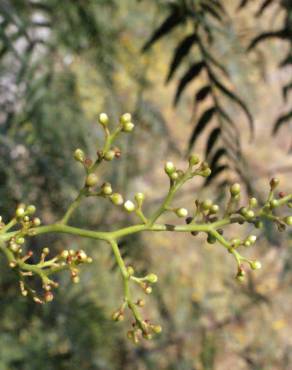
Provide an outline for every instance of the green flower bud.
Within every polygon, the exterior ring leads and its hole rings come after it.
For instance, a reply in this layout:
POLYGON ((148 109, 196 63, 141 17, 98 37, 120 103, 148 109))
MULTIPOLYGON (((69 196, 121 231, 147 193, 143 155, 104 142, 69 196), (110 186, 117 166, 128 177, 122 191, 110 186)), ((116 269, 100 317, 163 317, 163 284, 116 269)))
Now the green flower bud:
POLYGON ((179 173, 175 171, 176 172, 171 173, 170 176, 171 180, 176 181, 179 177, 179 173))
POLYGON ((109 118, 107 114, 105 113, 100 113, 98 119, 100 124, 105 127, 106 126, 107 126, 109 122, 109 118))
POLYGON ((181 218, 187 217, 188 213, 187 209, 183 208, 179 208, 175 210, 176 215, 181 218))
POLYGON ((30 215, 34 214, 36 211, 36 207, 33 205, 29 205, 26 210, 26 212, 30 215))
POLYGON ((75 150, 74 155, 74 159, 79 162, 83 163, 85 159, 85 155, 83 151, 82 150, 78 148, 78 149, 75 150))
POLYGON ((249 206, 252 208, 254 208, 258 205, 258 201, 257 200, 255 197, 251 197, 253 198, 250 198, 249 202, 249 206))
POLYGON ((41 220, 39 218, 35 217, 32 222, 33 222, 33 224, 35 227, 40 226, 41 222, 41 220))
POLYGON ((257 238, 255 235, 252 235, 248 236, 247 240, 252 244, 252 245, 256 242, 257 238))
POLYGON ((98 178, 96 174, 92 173, 91 173, 87 176, 86 181, 86 186, 90 187, 95 186, 98 182, 98 178))
POLYGON ((132 122, 126 122, 128 123, 124 123, 122 129, 123 131, 128 133, 133 131, 133 130, 135 126, 132 122))
POLYGON ((20 245, 24 244, 25 243, 25 239, 22 237, 20 237, 16 239, 16 243, 20 245))
POLYGON ((128 200, 124 203, 124 208, 129 212, 133 212, 135 209, 135 205, 132 201, 128 200))
POLYGON ((208 168, 204 170, 199 174, 203 177, 209 177, 210 176, 212 171, 210 170, 212 169, 208 168))
POLYGON ((111 200, 113 204, 118 205, 122 205, 124 201, 122 195, 118 193, 113 193, 110 197, 111 200))
POLYGON ((245 248, 246 247, 250 247, 251 246, 251 242, 248 240, 247 239, 244 243, 245 248))
POLYGON ((104 155, 104 159, 108 161, 112 161, 115 157, 115 152, 114 150, 111 150, 107 151, 104 155))
POLYGON ((241 240, 237 238, 232 238, 230 242, 232 246, 236 248, 237 247, 241 244, 241 240))
POLYGON ((140 192, 135 194, 135 199, 139 207, 141 207, 142 204, 145 198, 145 195, 142 193, 140 192))
POLYGON ((145 293, 147 294, 151 294, 152 292, 152 287, 148 286, 145 288, 145 293))
POLYGON ((111 195, 112 193, 112 188, 110 183, 104 183, 101 188, 101 192, 105 195, 111 195))
POLYGON ((42 252, 43 254, 48 255, 50 252, 49 248, 45 247, 46 248, 43 248, 42 252))
POLYGON ((131 114, 129 113, 124 113, 120 118, 120 123, 124 125, 125 124, 131 122, 132 118, 131 114))
POLYGON ((159 325, 151 325, 151 328, 154 333, 157 334, 161 333, 162 329, 163 328, 159 325))
POLYGON ((274 199, 270 201, 270 206, 271 208, 275 208, 279 206, 279 201, 276 199, 274 199))
POLYGON ((210 208, 210 213, 215 214, 219 211, 219 206, 217 204, 213 204, 210 208))
POLYGON ((145 305, 145 301, 142 299, 138 299, 138 302, 137 300, 136 305, 140 307, 144 307, 145 305))
POLYGON ((213 203, 210 199, 206 199, 208 200, 204 200, 201 205, 202 209, 205 210, 209 210, 211 207, 213 203))
POLYGON ((128 265, 127 270, 129 276, 133 276, 135 272, 134 268, 131 266, 129 266, 128 265))
POLYGON ((246 217, 250 219, 254 217, 255 215, 254 211, 250 210, 249 209, 246 213, 246 217))
POLYGON ((234 183, 230 188, 230 192, 232 197, 234 197, 240 194, 241 188, 240 184, 238 183, 234 183))
POLYGON ((292 226, 292 216, 288 216, 284 218, 284 222, 287 224, 285 225, 292 226))
POLYGON ((176 169, 173 163, 169 161, 167 163, 166 161, 165 168, 164 166, 165 172, 169 175, 170 175, 175 172, 176 169))
POLYGON ((158 280, 158 278, 156 274, 152 273, 146 276, 146 280, 151 283, 156 283, 158 280))
POLYGON ((198 155, 194 154, 189 157, 189 162, 190 166, 194 166, 198 164, 200 161, 200 159, 198 155))
POLYGON ((24 216, 25 212, 25 209, 22 207, 18 207, 16 210, 16 216, 20 218, 24 216))
POLYGON ((279 180, 278 178, 273 178, 270 180, 270 184, 271 190, 273 190, 278 186, 280 181, 279 180))
POLYGON ((61 253, 61 258, 66 259, 69 257, 69 251, 67 250, 63 250, 61 253))
POLYGON ((261 269, 262 266, 260 262, 258 261, 254 261, 250 262, 250 267, 254 270, 261 269))

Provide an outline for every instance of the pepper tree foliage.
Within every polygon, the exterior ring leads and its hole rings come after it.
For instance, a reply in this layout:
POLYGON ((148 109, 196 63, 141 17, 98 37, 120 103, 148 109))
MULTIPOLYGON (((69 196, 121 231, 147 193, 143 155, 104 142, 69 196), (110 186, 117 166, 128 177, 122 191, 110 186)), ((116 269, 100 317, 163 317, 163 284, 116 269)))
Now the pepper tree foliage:
POLYGON ((99 123, 104 132, 104 145, 97 150, 95 159, 88 157, 80 147, 74 151, 74 159, 84 167, 84 183, 75 199, 68 207, 64 215, 54 223, 42 226, 39 218, 34 216, 36 211, 35 205, 18 204, 13 219, 8 221, 1 218, 0 241, 0 250, 7 259, 10 268, 18 275, 20 291, 23 296, 30 296, 35 303, 42 304, 54 300, 54 289, 58 288, 58 284, 53 275, 68 269, 73 283, 79 283, 80 266, 93 262, 84 250, 65 249, 51 257, 49 247, 44 247, 37 261, 32 259, 34 252, 25 248, 26 240, 42 234, 61 233, 104 241, 110 246, 120 271, 123 283, 122 303, 112 316, 114 321, 122 321, 128 310, 133 320, 132 326, 127 335, 134 343, 138 343, 141 336, 150 340, 153 335, 161 332, 161 326, 143 318, 140 309, 146 304, 141 295, 133 296, 132 285, 138 285, 141 289, 141 294, 151 295, 153 284, 157 283, 159 277, 154 273, 149 273, 144 276, 137 276, 134 266, 127 266, 119 248, 120 238, 145 231, 152 232, 182 232, 195 236, 199 233, 205 233, 209 244, 217 243, 224 247, 234 258, 237 270, 236 277, 240 282, 244 280, 247 267, 255 270, 261 268, 261 262, 247 258, 240 253, 241 249, 248 248, 256 243, 256 235, 248 235, 242 240, 233 235, 225 235, 225 229, 228 225, 248 223, 258 229, 262 228, 262 221, 267 219, 273 222, 281 232, 288 226, 292 226, 292 215, 278 213, 281 208, 292 208, 292 194, 276 193, 279 183, 277 177, 270 180, 270 189, 266 202, 261 206, 253 196, 246 205, 240 204, 240 184, 231 184, 229 200, 223 210, 209 199, 197 199, 190 210, 175 204, 174 198, 177 192, 189 181, 198 176, 206 178, 212 174, 208 164, 196 155, 190 155, 186 169, 179 169, 171 162, 166 162, 164 169, 169 179, 169 188, 165 197, 155 211, 149 215, 144 213, 143 208, 145 197, 143 193, 137 192, 133 200, 125 200, 122 194, 113 189, 111 184, 98 177, 99 166, 120 158, 121 150, 114 144, 120 133, 130 133, 134 130, 131 114, 126 113, 121 116, 118 124, 111 126, 107 114, 103 113, 99 117, 99 123), (70 226, 69 224, 74 212, 81 204, 82 200, 89 197, 105 198, 115 206, 122 207, 125 212, 137 214, 137 222, 132 225, 109 231, 87 229, 70 226), (171 224, 158 222, 164 213, 171 213, 184 220, 186 224, 171 224), (36 278, 40 280, 40 287, 32 286, 36 278))
POLYGON ((208 183, 219 174, 229 169, 233 169, 246 180, 244 175, 245 163, 241 155, 240 134, 235 120, 231 117, 226 104, 226 97, 229 104, 239 108, 244 113, 252 137, 254 128, 253 118, 248 107, 232 87, 229 73, 224 64, 216 55, 217 35, 223 32, 229 17, 222 0, 202 0, 198 1, 188 0, 168 1, 165 6, 167 15, 162 22, 154 31, 143 47, 144 52, 148 51, 154 44, 171 33, 178 28, 185 30, 185 36, 180 40, 173 53, 165 83, 172 81, 180 68, 186 68, 179 78, 173 103, 176 107, 184 92, 190 83, 198 80, 201 84, 195 92, 193 100, 194 109, 203 104, 203 111, 199 117, 193 116, 192 121, 195 127, 189 139, 188 152, 194 147, 200 135, 215 121, 207 141, 205 151, 205 157, 210 163, 212 174, 206 181, 208 183), (206 104, 210 99, 210 104, 206 104))

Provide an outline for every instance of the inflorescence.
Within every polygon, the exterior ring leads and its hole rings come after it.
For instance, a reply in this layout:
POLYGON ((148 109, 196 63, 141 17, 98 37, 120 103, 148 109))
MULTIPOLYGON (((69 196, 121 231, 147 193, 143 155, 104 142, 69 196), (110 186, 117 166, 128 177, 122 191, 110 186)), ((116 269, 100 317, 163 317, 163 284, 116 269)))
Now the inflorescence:
POLYGON ((68 208, 62 219, 50 225, 42 226, 39 218, 35 216, 36 206, 20 204, 17 208, 14 217, 6 224, 0 216, 0 249, 7 258, 10 267, 18 273, 21 295, 30 296, 37 303, 42 304, 54 300, 53 289, 58 287, 58 283, 50 277, 62 270, 69 270, 73 284, 79 282, 79 265, 93 262, 91 258, 82 250, 64 250, 53 258, 48 247, 44 247, 37 261, 34 252, 25 248, 26 239, 38 235, 48 233, 63 233, 106 241, 111 247, 122 276, 124 293, 122 304, 112 315, 112 319, 118 322, 123 320, 127 308, 132 314, 134 319, 131 330, 128 331, 128 338, 137 344, 140 337, 151 339, 153 335, 161 332, 161 326, 142 318, 140 309, 146 304, 143 298, 132 298, 131 285, 136 284, 146 296, 152 293, 152 285, 158 281, 156 274, 152 273, 142 277, 136 275, 134 268, 126 265, 121 255, 118 243, 122 237, 143 231, 156 231, 185 232, 195 236, 201 233, 205 233, 209 244, 220 243, 234 258, 237 266, 236 279, 241 282, 244 280, 247 268, 254 270, 261 268, 261 263, 256 260, 251 260, 240 254, 239 250, 253 246, 257 239, 255 235, 248 235, 243 239, 225 236, 224 228, 231 224, 252 224, 256 230, 262 228, 265 218, 275 224, 280 232, 292 225, 292 215, 279 216, 278 210, 283 207, 292 208, 292 194, 286 195, 282 192, 276 192, 280 181, 274 177, 270 182, 270 189, 266 202, 262 205, 253 197, 249 199, 248 204, 240 206, 241 185, 236 183, 230 186, 229 200, 223 210, 209 199, 195 201, 192 209, 172 206, 174 196, 183 185, 195 176, 208 177, 211 173, 209 166, 196 155, 190 155, 186 169, 179 169, 171 162, 166 162, 164 170, 169 179, 169 189, 160 206, 149 216, 144 214, 143 207, 145 196, 140 192, 136 193, 133 200, 125 200, 122 194, 113 190, 111 183, 101 181, 96 171, 103 162, 108 162, 121 157, 121 150, 113 144, 120 133, 130 133, 134 130, 131 114, 125 113, 120 118, 119 124, 111 132, 109 118, 106 113, 100 113, 98 121, 104 131, 105 140, 102 149, 98 150, 95 159, 91 159, 79 148, 74 151, 74 159, 82 165, 85 172, 84 183, 77 196, 68 208), (139 222, 127 227, 112 231, 94 231, 68 226, 70 218, 85 197, 102 197, 108 199, 113 205, 122 207, 125 211, 136 215, 139 222), (157 222, 161 215, 169 212, 184 220, 186 224, 172 225, 157 222), (30 286, 32 277, 38 277, 41 282, 42 292, 37 291, 30 286))

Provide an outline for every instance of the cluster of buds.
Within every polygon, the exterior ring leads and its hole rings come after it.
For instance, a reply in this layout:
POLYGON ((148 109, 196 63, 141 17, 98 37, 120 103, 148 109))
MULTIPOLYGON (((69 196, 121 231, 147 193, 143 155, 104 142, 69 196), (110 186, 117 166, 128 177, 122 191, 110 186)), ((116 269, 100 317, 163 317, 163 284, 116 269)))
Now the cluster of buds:
MULTIPOLYGON (((144 307, 145 303, 144 299, 140 298, 134 302, 126 295, 124 299, 123 303, 112 315, 112 320, 119 322, 124 320, 125 315, 125 311, 128 306, 133 315, 135 320, 132 324, 132 329, 128 333, 128 338, 134 342, 134 343, 138 343, 141 336, 146 339, 152 339, 153 334, 157 334, 161 332, 162 329, 160 325, 155 325, 151 323, 146 319, 142 319, 138 310, 139 309, 144 307)), ((152 290, 151 285, 156 283, 158 280, 157 274, 151 273, 143 277, 138 277, 134 275, 136 270, 131 266, 127 266, 127 280, 132 281, 138 285, 143 291, 147 295, 151 294, 152 290)))

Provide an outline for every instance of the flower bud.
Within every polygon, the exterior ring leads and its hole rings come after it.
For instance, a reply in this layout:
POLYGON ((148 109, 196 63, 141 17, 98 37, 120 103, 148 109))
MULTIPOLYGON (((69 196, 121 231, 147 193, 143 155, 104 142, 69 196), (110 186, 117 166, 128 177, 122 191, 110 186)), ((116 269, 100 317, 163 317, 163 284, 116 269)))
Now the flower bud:
POLYGON ((232 246, 232 247, 236 248, 241 244, 241 240, 237 238, 233 238, 233 240, 232 238, 230 242, 232 246))
POLYGON ((234 197, 240 194, 241 187, 239 183, 234 183, 230 188, 230 192, 232 197, 234 197))
POLYGON ((261 269, 262 266, 260 262, 258 261, 254 261, 250 262, 250 267, 254 270, 261 269))
POLYGON ((145 293, 147 294, 151 294, 152 292, 152 287, 148 286, 145 288, 145 293))
POLYGON ((258 205, 258 201, 257 200, 255 197, 251 197, 253 198, 250 198, 249 202, 249 206, 252 208, 254 208, 258 205))
POLYGON ((145 195, 142 193, 140 192, 135 194, 135 199, 139 207, 141 206, 145 198, 145 195))
POLYGON ((113 193, 110 197, 111 200, 113 204, 118 205, 122 205, 124 201, 123 202, 123 198, 121 194, 117 193, 113 193))
POLYGON ((253 218, 255 215, 254 211, 250 210, 249 209, 246 213, 246 217, 249 219, 253 218))
POLYGON ((16 239, 16 243, 20 245, 24 244, 25 243, 25 239, 22 237, 20 237, 16 239))
POLYGON ((279 206, 279 201, 276 199, 272 199, 269 204, 270 204, 271 209, 272 208, 275 208, 279 206))
POLYGON ((176 171, 170 174, 170 176, 171 180, 176 181, 179 177, 179 173, 176 171))
POLYGON ((248 236, 247 240, 252 244, 252 245, 256 242, 257 238, 255 235, 252 235, 248 236))
POLYGON ((124 203, 124 208, 129 212, 133 212, 135 209, 135 205, 132 201, 128 200, 124 203))
POLYGON ((169 175, 170 175, 175 172, 175 167, 173 163, 169 161, 167 163, 166 161, 165 168, 164 166, 165 172, 169 175))
POLYGON ((156 283, 158 280, 158 278, 156 274, 152 273, 146 276, 146 280, 151 283, 156 283))
POLYGON ((25 209, 22 207, 18 207, 16 210, 16 216, 20 218, 24 216, 25 212, 25 209))
POLYGON ((46 255, 48 255, 50 253, 50 249, 47 247, 46 247, 42 249, 42 253, 46 255))
POLYGON ((112 188, 110 183, 104 183, 101 188, 101 192, 105 195, 111 195, 112 193, 112 188))
POLYGON ((210 213, 214 214, 218 212, 219 210, 219 206, 217 204, 213 204, 210 208, 210 213))
POLYGON ((207 168, 201 172, 200 175, 203 177, 209 177, 211 175, 211 171, 212 172, 210 168, 207 168))
POLYGON ((271 190, 273 190, 278 186, 280 181, 279 180, 278 178, 273 178, 270 180, 270 184, 271 190))
POLYGON ((120 118, 120 123, 124 125, 125 124, 131 122, 132 117, 130 113, 124 113, 120 118))
POLYGON ((122 129, 123 131, 128 133, 133 131, 133 130, 135 126, 132 122, 126 122, 128 123, 124 123, 122 129))
POLYGON ((154 333, 157 334, 161 333, 162 329, 163 328, 159 325, 151 325, 151 328, 154 333))
POLYGON ((47 303, 52 301, 54 297, 52 292, 50 291, 46 291, 44 298, 45 302, 47 302, 47 303))
POLYGON ((135 272, 134 268, 132 266, 128 266, 127 268, 127 272, 129 276, 133 276, 135 272))
POLYGON ((87 176, 86 181, 86 186, 91 187, 96 185, 98 181, 98 178, 96 174, 92 173, 91 173, 87 176))
POLYGON ((26 212, 30 215, 34 214, 36 211, 36 207, 33 205, 29 205, 26 210, 26 212))
POLYGON ((288 216, 284 218, 284 222, 287 224, 285 225, 292 226, 292 216, 288 216))
POLYGON ((181 218, 187 217, 188 213, 188 210, 184 208, 179 208, 175 210, 176 215, 181 218))
POLYGON ((61 252, 61 256, 63 259, 67 259, 69 256, 69 251, 68 250, 64 250, 61 252))
POLYGON ((74 284, 78 284, 80 281, 80 279, 78 275, 72 277, 72 281, 74 284))
POLYGON ((189 162, 190 166, 194 166, 198 164, 200 161, 200 159, 198 155, 194 154, 192 155, 190 155, 189 160, 189 162))
POLYGON ((104 159, 108 161, 112 161, 115 157, 115 152, 114 150, 111 150, 107 151, 104 155, 104 159))
POLYGON ((33 221, 33 226, 40 226, 41 222, 40 218, 36 217, 34 219, 33 217, 32 223, 33 221))
POLYGON ((109 121, 109 118, 107 114, 105 113, 100 113, 98 119, 99 123, 103 126, 104 126, 104 127, 108 125, 109 121))
POLYGON ((136 305, 140 307, 144 307, 145 305, 145 301, 142 299, 138 299, 136 303, 136 305))
POLYGON ((83 163, 85 159, 85 155, 83 151, 82 150, 78 148, 78 149, 75 150, 74 155, 74 159, 79 162, 83 163))
POLYGON ((211 207, 213 203, 212 202, 210 199, 206 199, 208 200, 203 201, 201 205, 202 209, 205 210, 209 210, 211 207))

